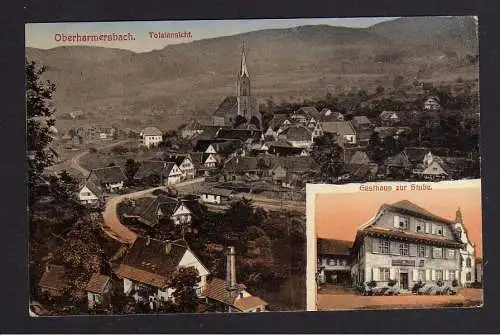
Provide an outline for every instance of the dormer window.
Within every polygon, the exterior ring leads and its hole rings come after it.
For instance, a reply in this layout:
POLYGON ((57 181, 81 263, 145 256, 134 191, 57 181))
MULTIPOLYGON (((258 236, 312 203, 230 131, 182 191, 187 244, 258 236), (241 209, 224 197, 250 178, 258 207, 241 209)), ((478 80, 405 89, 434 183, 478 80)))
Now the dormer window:
POLYGON ((407 230, 409 225, 409 218, 407 217, 399 216, 399 228, 402 229, 407 230))
POLYGON ((425 232, 425 223, 420 221, 419 220, 416 224, 416 232, 423 232, 421 233, 425 232))

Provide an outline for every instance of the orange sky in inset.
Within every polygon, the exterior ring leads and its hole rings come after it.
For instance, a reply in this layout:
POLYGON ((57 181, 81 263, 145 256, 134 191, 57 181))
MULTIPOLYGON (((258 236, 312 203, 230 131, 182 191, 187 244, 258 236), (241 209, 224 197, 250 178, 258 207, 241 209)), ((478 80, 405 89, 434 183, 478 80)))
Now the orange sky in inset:
POLYGON ((316 230, 318 237, 353 241, 359 226, 374 216, 383 203, 392 203, 406 199, 441 217, 454 220, 457 207, 460 206, 465 227, 472 242, 476 244, 476 257, 482 257, 482 231, 481 208, 481 189, 479 185, 464 188, 436 189, 431 191, 381 192, 329 193, 320 193, 316 194, 315 214, 316 230))

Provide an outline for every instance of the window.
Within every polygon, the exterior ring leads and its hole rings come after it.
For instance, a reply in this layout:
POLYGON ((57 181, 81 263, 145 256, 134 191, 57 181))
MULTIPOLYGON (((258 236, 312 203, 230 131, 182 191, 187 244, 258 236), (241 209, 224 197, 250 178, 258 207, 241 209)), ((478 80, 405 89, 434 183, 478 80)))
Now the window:
POLYGON ((436 270, 436 281, 440 281, 441 280, 442 282, 443 278, 443 270, 436 270))
POLYGON ((390 241, 386 240, 379 239, 379 252, 385 254, 389 254, 390 250, 390 241))
POLYGON ((419 257, 425 257, 426 255, 426 246, 422 245, 417 245, 418 258, 419 257))
POLYGON ((442 226, 438 226, 437 229, 437 235, 441 235, 442 237, 443 233, 443 228, 442 226))
POLYGON ((452 249, 447 249, 447 258, 450 259, 454 259, 455 257, 455 251, 452 249))
POLYGON ((420 221, 419 220, 416 224, 416 232, 425 232, 425 223, 420 221))
POLYGON ((418 273, 418 279, 419 281, 423 281, 427 280, 425 278, 425 270, 419 270, 418 273))
POLYGON ((389 268, 380 268, 380 280, 383 281, 389 281, 390 277, 390 272, 389 268))
POLYGON ((239 298, 242 299, 244 298, 242 297, 244 297, 242 292, 239 293, 239 298))
POLYGON ((454 280, 456 279, 456 274, 455 270, 450 270, 449 273, 449 279, 453 281, 454 280))
POLYGON ((399 216, 399 226, 402 230, 403 229, 407 230, 409 225, 409 217, 399 216))
POLYGON ((466 281, 471 281, 472 280, 471 273, 472 272, 467 272, 466 275, 466 281))
POLYGON ((471 259, 469 256, 466 260, 466 265, 467 267, 471 267, 472 266, 471 263, 471 259))
POLYGON ((438 248, 434 247, 433 250, 433 258, 438 258, 436 259, 443 258, 443 250, 442 248, 438 248))
POLYGON ((328 264, 328 265, 333 266, 337 265, 336 264, 336 260, 334 258, 330 258, 328 264))
POLYGON ((407 243, 400 243, 400 247, 399 245, 400 251, 400 255, 404 256, 408 256, 409 254, 409 244, 407 243))

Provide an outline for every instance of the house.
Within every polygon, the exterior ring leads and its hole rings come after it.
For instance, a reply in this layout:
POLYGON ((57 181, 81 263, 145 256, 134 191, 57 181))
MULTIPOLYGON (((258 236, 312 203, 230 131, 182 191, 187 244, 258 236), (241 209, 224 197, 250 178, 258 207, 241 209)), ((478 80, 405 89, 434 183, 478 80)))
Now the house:
POLYGON ((267 149, 267 153, 278 156, 308 156, 309 154, 306 148, 296 147, 293 146, 289 143, 285 141, 277 141, 265 143, 267 149))
POLYGON ((347 150, 343 150, 344 154, 344 161, 346 164, 361 165, 368 164, 372 163, 371 159, 370 159, 365 151, 357 150, 349 150, 345 149, 347 150))
POLYGON ((226 178, 230 180, 235 180, 240 177, 250 177, 257 178, 263 175, 265 170, 267 169, 267 160, 263 158, 248 156, 242 157, 236 156, 231 158, 225 163, 224 168, 224 173, 226 174, 226 178))
POLYGON ((205 125, 201 125, 201 130, 194 135, 193 134, 192 139, 197 141, 200 140, 211 140, 215 138, 215 136, 219 129, 224 128, 226 127, 224 126, 205 125))
POLYGON ((96 185, 104 188, 110 192, 115 192, 122 189, 125 180, 127 179, 121 167, 117 166, 110 166, 106 167, 92 170, 91 171, 87 179, 87 183, 90 181, 96 185))
POLYGON ((78 194, 78 198, 81 204, 87 205, 85 204, 92 205, 98 204, 103 195, 101 189, 91 181, 87 181, 85 184, 80 187, 78 194))
POLYGON ((414 175, 416 172, 415 168, 420 166, 430 157, 429 154, 431 154, 429 149, 425 147, 406 147, 404 150, 394 156, 387 158, 384 163, 388 170, 387 173, 389 174, 404 175, 413 171, 414 175))
POLYGON ((380 113, 379 118, 381 125, 386 126, 394 126, 394 125, 399 123, 400 119, 398 113, 394 111, 384 111, 380 113))
POLYGON ((200 122, 199 122, 195 120, 191 120, 180 129, 182 138, 187 139, 194 137, 196 135, 203 133, 204 129, 200 122))
POLYGON ((111 278, 108 276, 96 273, 93 273, 86 287, 88 304, 88 308, 92 310, 93 309, 98 306, 103 306, 109 303, 109 294, 111 287, 111 278))
POLYGON ((211 153, 191 152, 190 156, 192 159, 193 164, 196 171, 206 171, 215 169, 219 163, 217 159, 215 154, 211 153))
POLYGON ((328 108, 324 108, 320 113, 319 120, 321 122, 334 122, 343 121, 345 120, 344 115, 339 112, 335 111, 332 111, 332 110, 328 108))
POLYGON ((134 176, 134 180, 144 183, 148 185, 156 186, 163 185, 173 185, 179 183, 182 179, 183 173, 177 165, 173 162, 168 162, 157 160, 146 160, 141 163, 137 171, 134 176))
POLYGON ((278 138, 289 142, 292 147, 303 148, 309 148, 313 141, 313 135, 311 131, 307 128, 301 125, 292 125, 284 130, 279 134, 278 138))
POLYGON ((354 181, 364 182, 369 181, 373 181, 377 176, 379 169, 378 165, 374 163, 368 163, 358 164, 346 163, 342 168, 341 174, 341 178, 345 180, 354 181))
POLYGON ((312 132, 312 137, 313 139, 324 135, 324 132, 320 122, 317 122, 313 123, 308 126, 309 128, 312 132))
POLYGON ((242 142, 253 143, 259 141, 262 137, 262 131, 253 129, 228 129, 222 128, 218 130, 215 136, 215 139, 234 140, 239 140, 242 142))
POLYGON ((58 297, 62 295, 66 290, 68 288, 69 282, 68 278, 66 276, 66 270, 64 266, 58 265, 47 265, 43 274, 39 282, 39 286, 41 293, 47 297, 58 297))
POLYGON ((350 269, 351 269, 350 250, 354 241, 350 241, 331 239, 318 238, 317 241, 318 280, 320 283, 341 284, 349 284, 351 278, 350 269))
POLYGON ((164 156, 164 160, 168 162, 174 162, 181 171, 183 180, 187 179, 191 179, 195 177, 196 173, 196 169, 191 157, 189 154, 169 154, 164 156))
POLYGON ((174 290, 170 286, 170 282, 174 275, 180 268, 193 267, 198 271, 199 276, 199 280, 194 287, 199 298, 204 297, 207 279, 209 272, 183 240, 173 241, 162 241, 146 237, 138 236, 132 246, 126 251, 124 255, 116 260, 113 265, 113 270, 117 277, 123 281, 124 294, 133 297, 136 302, 140 302, 149 305, 150 310, 156 310, 163 302, 175 300, 172 294, 174 290))
POLYGON ((307 116, 308 117, 308 121, 309 123, 312 119, 314 123, 315 122, 319 121, 320 117, 320 112, 313 106, 307 106, 299 108, 296 112, 295 110, 294 114, 307 116))
POLYGON ((349 121, 338 121, 336 122, 325 122, 321 123, 322 128, 325 133, 329 133, 333 135, 336 135, 338 139, 339 145, 352 144, 356 144, 357 142, 356 132, 349 121))
POLYGON ((163 140, 163 135, 160 129, 159 129, 155 127, 146 127, 140 132, 140 136, 142 140, 142 145, 143 145, 148 148, 152 147, 153 146, 158 146, 163 140))
POLYGON ((365 116, 354 116, 351 121, 351 123, 354 128, 357 132, 370 131, 372 131, 373 127, 373 123, 365 116))
POLYGON ((123 216, 126 218, 132 218, 137 219, 137 221, 152 227, 156 226, 162 218, 168 218, 174 225, 187 224, 192 221, 192 212, 188 205, 188 201, 181 200, 163 195, 160 195, 156 197, 147 197, 139 198, 134 201, 133 207, 126 212, 123 216))
POLYGON ((447 288, 455 290, 458 283, 460 272, 460 251, 463 245, 454 228, 456 222, 438 216, 407 200, 402 200, 392 204, 383 204, 373 218, 359 227, 352 249, 352 256, 353 264, 350 272, 354 282, 361 286, 374 280, 378 288, 388 287, 391 280, 402 293, 411 291, 416 282, 422 282, 425 286, 420 289, 426 292, 433 292, 447 288))
POLYGON ((459 207, 456 212, 455 222, 454 227, 457 234, 463 246, 460 250, 460 262, 459 281, 462 287, 469 287, 473 283, 479 281, 476 277, 476 258, 475 245, 471 241, 467 230, 465 226, 463 221, 461 209, 459 207))
POLYGON ((268 303, 260 298, 249 293, 246 286, 242 284, 238 284, 236 280, 236 268, 234 247, 227 247, 226 274, 226 280, 218 278, 212 278, 207 284, 205 292, 206 301, 214 305, 213 310, 221 312, 262 312, 266 311, 268 303))
POLYGON ((208 188, 204 188, 200 191, 199 192, 200 196, 200 200, 205 203, 220 204, 225 201, 227 201, 231 199, 233 195, 233 191, 232 190, 216 187, 206 187, 208 188))
POLYGON ((440 102, 438 97, 434 96, 430 97, 424 102, 424 110, 428 111, 435 112, 439 111, 441 108, 440 102))

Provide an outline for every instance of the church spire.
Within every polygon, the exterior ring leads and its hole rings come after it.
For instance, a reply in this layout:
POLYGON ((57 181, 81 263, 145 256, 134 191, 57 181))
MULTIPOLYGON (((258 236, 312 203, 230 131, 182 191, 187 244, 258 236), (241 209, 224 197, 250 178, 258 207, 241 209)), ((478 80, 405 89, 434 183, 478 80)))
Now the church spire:
POLYGON ((243 40, 242 42, 242 50, 241 61, 240 74, 239 72, 241 78, 246 75, 248 78, 249 76, 246 63, 246 55, 245 44, 243 40))
POLYGON ((460 207, 459 206, 456 212, 455 224, 456 223, 463 223, 462 219, 462 215, 460 207))

